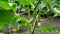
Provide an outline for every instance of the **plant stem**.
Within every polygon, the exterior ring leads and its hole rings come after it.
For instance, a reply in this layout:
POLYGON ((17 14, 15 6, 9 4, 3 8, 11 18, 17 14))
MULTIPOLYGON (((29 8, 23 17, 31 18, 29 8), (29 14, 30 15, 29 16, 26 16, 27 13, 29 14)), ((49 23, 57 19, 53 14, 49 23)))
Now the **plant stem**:
POLYGON ((40 2, 40 0, 38 0, 38 2, 34 9, 33 16, 36 16, 37 12, 36 9, 38 5, 40 2))
POLYGON ((32 34, 34 34, 34 31, 37 25, 37 19, 38 19, 38 21, 40 21, 40 10, 39 13, 37 14, 36 9, 38 5, 40 3, 40 0, 38 1, 37 5, 35 6, 33 15, 34 15, 35 20, 34 21, 33 23, 35 23, 33 24, 33 31, 32 31, 32 34), (36 15, 37 14, 37 15, 36 15))
POLYGON ((29 4, 28 7, 28 19, 30 19, 30 13, 29 4))
POLYGON ((34 31, 36 27, 38 22, 40 22, 40 18, 41 18, 40 14, 42 10, 41 8, 37 16, 36 15, 36 19, 34 21, 33 30, 32 34, 34 34, 34 31), (37 20, 38 20, 38 21, 37 22, 37 20))
POLYGON ((33 25, 33 29, 32 34, 34 34, 34 31, 37 24, 37 22, 36 22, 39 14, 38 14, 35 19, 33 23, 35 23, 33 25))

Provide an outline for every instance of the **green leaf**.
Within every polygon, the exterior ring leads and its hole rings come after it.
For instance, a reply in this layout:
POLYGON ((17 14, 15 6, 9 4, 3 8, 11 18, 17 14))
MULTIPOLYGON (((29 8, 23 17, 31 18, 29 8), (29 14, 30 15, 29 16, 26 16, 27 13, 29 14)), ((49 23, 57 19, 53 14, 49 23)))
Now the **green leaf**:
POLYGON ((20 15, 16 15, 16 17, 15 17, 17 20, 18 21, 22 20, 21 19, 20 15))
POLYGON ((16 2, 15 4, 14 2, 11 8, 12 9, 14 13, 16 13, 16 9, 18 8, 16 8, 17 6, 16 2))
POLYGON ((44 0, 47 2, 45 3, 50 3, 52 1, 50 0, 44 0))
POLYGON ((10 0, 0 0, 1 1, 8 2, 10 0))
POLYGON ((40 27, 39 27, 42 32, 45 28, 44 26, 40 25, 40 27))
POLYGON ((21 19, 18 23, 23 26, 27 23, 26 22, 27 19, 23 17, 21 17, 21 19))
POLYGON ((6 2, 0 1, 0 7, 5 8, 3 9, 10 10, 11 9, 8 3, 9 2, 6 2))
POLYGON ((26 3, 27 5, 26 0, 20 0, 20 2, 22 5, 26 5, 26 3))
MULTIPOLYGON (((2 25, 9 24, 12 19, 13 19, 14 15, 9 12, 10 11, 4 10, 0 10, 0 25, 2 25)), ((15 23, 14 19, 12 23, 15 23)))
POLYGON ((46 29, 51 32, 56 32, 54 28, 53 30, 53 27, 47 27, 46 29))
POLYGON ((54 9, 57 14, 57 16, 60 16, 60 8, 54 8, 54 9))
POLYGON ((21 9, 21 11, 25 11, 29 8, 25 6, 21 9))
POLYGON ((52 28, 54 27, 49 26, 45 29, 48 31, 52 33, 54 33, 59 34, 60 32, 56 29, 52 28))
POLYGON ((0 34, 4 34, 5 33, 0 33, 0 34))
POLYGON ((16 13, 16 9, 17 5, 16 3, 9 3, 7 0, 5 1, 0 0, 0 7, 1 7, 6 10, 13 10, 14 13, 16 13))
POLYGON ((23 6, 31 4, 35 1, 33 0, 20 0, 20 2, 23 6))
POLYGON ((31 29, 32 32, 33 27, 32 29, 32 24, 28 23, 26 26, 31 29))

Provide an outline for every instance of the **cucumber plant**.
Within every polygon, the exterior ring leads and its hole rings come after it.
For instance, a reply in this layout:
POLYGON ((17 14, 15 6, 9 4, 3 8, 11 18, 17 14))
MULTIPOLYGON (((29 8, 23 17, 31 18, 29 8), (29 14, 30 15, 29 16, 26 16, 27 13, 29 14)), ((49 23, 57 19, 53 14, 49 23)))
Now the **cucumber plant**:
MULTIPOLYGON (((31 34, 34 34, 35 28, 36 28, 38 24, 38 22, 39 24, 41 20, 39 19, 41 19, 41 15, 48 15, 46 16, 50 15, 49 12, 51 13, 52 11, 53 15, 54 13, 53 18, 50 19, 45 28, 44 27, 40 25, 40 26, 37 27, 41 28, 39 29, 42 30, 41 34, 45 34, 43 33, 47 30, 48 32, 50 28, 51 29, 55 31, 57 30, 55 30, 51 27, 52 28, 49 27, 50 21, 51 23, 56 16, 60 16, 60 9, 59 11, 60 7, 60 1, 58 0, 0 0, 0 31, 3 27, 1 26, 4 26, 4 28, 8 26, 6 25, 17 23, 19 24, 19 28, 21 26, 26 26, 30 28, 31 32, 31 34), (27 19, 24 17, 20 16, 20 12, 27 13, 28 15, 28 19, 27 19), (32 16, 31 14, 30 10, 31 12, 32 10, 32 16), (33 24, 30 23, 34 22, 33 23, 33 24), (33 25, 33 26, 32 27, 32 25, 33 25), (48 28, 49 28, 49 29, 48 30, 48 28)), ((15 30, 14 28, 13 30, 15 30)), ((17 27, 17 29, 18 29, 18 28, 17 27)), ((50 31, 51 31, 51 30, 50 29, 50 31)), ((11 32, 10 31, 10 33, 11 33, 11 32)))

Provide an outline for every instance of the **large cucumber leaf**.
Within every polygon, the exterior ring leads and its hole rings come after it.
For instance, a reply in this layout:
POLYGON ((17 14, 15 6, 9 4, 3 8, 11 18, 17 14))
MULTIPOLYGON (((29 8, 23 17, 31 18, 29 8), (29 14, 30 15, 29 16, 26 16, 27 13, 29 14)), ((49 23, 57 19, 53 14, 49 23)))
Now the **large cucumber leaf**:
POLYGON ((10 23, 10 22, 13 23, 15 23, 16 19, 15 19, 11 22, 11 21, 14 17, 14 15, 9 12, 11 11, 4 10, 0 10, 0 25, 4 25, 10 23))

